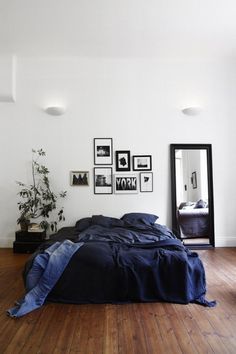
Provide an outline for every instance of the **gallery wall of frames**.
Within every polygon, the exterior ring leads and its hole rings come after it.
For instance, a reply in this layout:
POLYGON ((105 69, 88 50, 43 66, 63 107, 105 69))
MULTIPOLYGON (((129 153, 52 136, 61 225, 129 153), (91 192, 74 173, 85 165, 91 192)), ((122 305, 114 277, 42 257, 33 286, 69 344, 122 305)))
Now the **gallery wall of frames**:
MULTIPOLYGON (((94 163, 93 174, 92 178, 94 187, 94 194, 135 194, 141 192, 153 192, 152 155, 131 155, 131 151, 127 150, 113 150, 113 138, 93 138, 94 163)), ((78 171, 70 171, 70 186, 89 186, 90 175, 89 171, 78 170, 78 171)))

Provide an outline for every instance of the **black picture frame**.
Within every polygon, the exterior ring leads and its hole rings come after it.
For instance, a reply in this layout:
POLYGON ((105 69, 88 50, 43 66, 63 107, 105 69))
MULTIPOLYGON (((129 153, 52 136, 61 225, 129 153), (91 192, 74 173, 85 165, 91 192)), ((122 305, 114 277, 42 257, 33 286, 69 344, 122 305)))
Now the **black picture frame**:
POLYGON ((150 155, 134 155, 133 158, 133 170, 136 171, 151 171, 152 169, 152 156, 150 155))
POLYGON ((140 192, 153 192, 153 172, 140 172, 140 192))
POLYGON ((112 165, 113 163, 113 142, 112 138, 94 138, 94 165, 112 165))
POLYGON ((114 177, 114 193, 117 194, 137 194, 138 192, 138 182, 139 182, 137 174, 115 174, 114 177))
POLYGON ((126 150, 119 150, 115 152, 116 170, 117 171, 130 171, 130 151, 126 150))
POLYGON ((195 170, 192 174, 191 180, 192 184, 192 188, 195 189, 197 189, 197 174, 195 170))
POLYGON ((94 194, 112 194, 113 192, 113 180, 112 167, 94 167, 94 194))

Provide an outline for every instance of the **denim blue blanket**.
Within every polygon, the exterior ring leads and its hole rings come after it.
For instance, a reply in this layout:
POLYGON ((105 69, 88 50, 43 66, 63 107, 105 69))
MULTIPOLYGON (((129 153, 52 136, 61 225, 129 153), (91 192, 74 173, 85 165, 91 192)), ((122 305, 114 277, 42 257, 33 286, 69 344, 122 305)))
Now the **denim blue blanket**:
POLYGON ((38 254, 35 258, 32 267, 29 272, 26 279, 26 295, 18 301, 16 306, 8 310, 7 313, 12 317, 20 317, 43 305, 44 302, 48 294, 55 285, 73 255, 84 243, 74 243, 69 240, 66 240, 62 242, 57 242, 52 245, 42 253, 38 254))

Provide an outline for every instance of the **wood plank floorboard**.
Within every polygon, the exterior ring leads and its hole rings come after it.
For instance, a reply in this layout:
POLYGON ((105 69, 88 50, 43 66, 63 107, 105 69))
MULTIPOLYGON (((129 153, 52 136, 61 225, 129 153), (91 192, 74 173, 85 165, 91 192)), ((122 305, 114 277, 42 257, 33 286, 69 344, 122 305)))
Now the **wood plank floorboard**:
POLYGON ((6 314, 6 310, 14 305, 15 300, 19 299, 24 293, 22 277, 22 272, 25 262, 29 258, 28 254, 14 254, 11 249, 0 249, 0 354, 34 354, 38 353, 53 354, 69 354, 73 353, 86 354, 196 354, 214 353, 219 354, 236 354, 236 248, 217 248, 212 250, 205 250, 197 251, 205 266, 207 285, 207 299, 217 299, 217 306, 213 308, 208 308, 193 304, 185 305, 166 303, 139 303, 119 305, 106 304, 98 305, 94 304, 78 305, 49 303, 27 315, 19 319, 11 319, 6 314))

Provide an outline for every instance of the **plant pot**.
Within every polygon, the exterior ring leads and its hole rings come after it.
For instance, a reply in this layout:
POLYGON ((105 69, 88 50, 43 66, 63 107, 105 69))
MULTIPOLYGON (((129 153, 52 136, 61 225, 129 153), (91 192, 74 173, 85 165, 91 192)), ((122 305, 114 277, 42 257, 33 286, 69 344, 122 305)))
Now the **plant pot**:
POLYGON ((28 231, 29 223, 31 223, 27 220, 23 221, 21 221, 20 224, 20 229, 23 231, 28 231))

